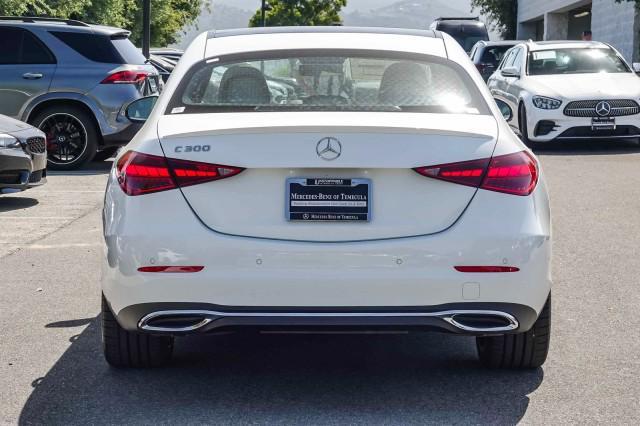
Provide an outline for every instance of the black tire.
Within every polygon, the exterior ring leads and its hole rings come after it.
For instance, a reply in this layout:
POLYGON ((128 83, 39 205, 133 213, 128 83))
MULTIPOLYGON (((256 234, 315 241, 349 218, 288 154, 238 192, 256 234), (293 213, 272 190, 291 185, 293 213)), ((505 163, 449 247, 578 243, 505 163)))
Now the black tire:
POLYGON ((97 127, 92 116, 81 108, 71 105, 55 105, 44 109, 31 119, 30 123, 44 132, 47 137, 48 161, 48 168, 55 170, 72 170, 77 169, 93 159, 97 151, 99 134, 97 127), (64 138, 58 143, 59 137, 64 138))
POLYGON ((523 333, 493 336, 480 336, 476 338, 477 348, 480 360, 485 367, 508 369, 530 369, 537 368, 543 365, 547 357, 550 341, 551 309, 551 295, 547 301, 537 320, 529 331, 523 333))
POLYGON ((518 123, 521 136, 520 135, 521 140, 527 147, 532 148, 535 146, 535 142, 531 141, 528 136, 528 130, 526 110, 525 106, 521 103, 518 109, 518 123))
POLYGON ((106 160, 114 156, 120 147, 116 146, 111 146, 113 147, 107 147, 98 152, 94 155, 93 160, 94 161, 98 162, 106 160))
POLYGON ((173 349, 173 336, 159 336, 127 331, 118 324, 103 295, 102 300, 102 342, 105 359, 111 366, 119 368, 141 368, 158 367, 164 365, 170 361, 173 349))

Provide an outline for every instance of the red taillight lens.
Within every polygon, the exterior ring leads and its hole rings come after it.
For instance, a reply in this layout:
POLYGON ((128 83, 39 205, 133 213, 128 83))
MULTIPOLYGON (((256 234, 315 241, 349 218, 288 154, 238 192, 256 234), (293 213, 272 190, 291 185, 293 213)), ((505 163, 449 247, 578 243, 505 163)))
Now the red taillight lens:
POLYGON ((101 81, 101 84, 135 84, 143 82, 147 78, 149 74, 147 72, 131 70, 127 70, 123 71, 119 71, 109 75, 105 79, 101 81))
POLYGON ((490 161, 489 159, 481 159, 469 161, 416 168, 415 171, 425 176, 447 181, 464 185, 476 187, 480 186, 487 167, 490 161))
POLYGON ((143 267, 139 267, 138 270, 139 272, 158 273, 193 273, 202 271, 204 268, 204 266, 145 266, 143 267))
POLYGON ((127 195, 134 196, 155 192, 173 189, 177 187, 171 175, 165 158, 160 156, 144 154, 133 151, 129 151, 122 156, 119 160, 116 167, 118 181, 122 189, 127 195))
POLYGON ((116 167, 118 181, 123 191, 128 195, 135 196, 203 183, 233 176, 243 171, 245 169, 234 167, 175 159, 129 151, 120 158, 116 167))
POLYGON ((245 169, 221 165, 197 162, 175 159, 167 159, 169 166, 172 171, 177 183, 181 187, 194 185, 233 176, 243 171, 245 169))
POLYGON ((456 266, 454 267, 458 272, 473 273, 496 273, 513 272, 517 272, 521 269, 511 266, 456 266))
POLYGON ((538 168, 535 159, 527 151, 522 151, 516 153, 492 158, 487 174, 480 188, 489 190, 523 196, 528 195, 534 190, 538 180, 538 168))
POLYGON ((488 190, 523 196, 529 195, 534 190, 538 180, 538 168, 535 159, 526 150, 516 153, 494 157, 490 159, 484 159, 424 167, 419 167, 414 170, 424 176, 469 186, 477 187, 488 190))

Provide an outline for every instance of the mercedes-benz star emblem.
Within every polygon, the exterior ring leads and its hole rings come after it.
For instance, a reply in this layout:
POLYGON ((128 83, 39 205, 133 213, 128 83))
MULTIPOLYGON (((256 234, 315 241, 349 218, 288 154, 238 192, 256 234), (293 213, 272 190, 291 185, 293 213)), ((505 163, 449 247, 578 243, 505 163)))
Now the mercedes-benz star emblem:
POLYGON ((331 137, 327 137, 322 139, 317 143, 316 148, 317 155, 321 158, 328 161, 334 160, 340 157, 342 147, 340 142, 338 139, 331 137))
POLYGON ((608 102, 604 101, 602 101, 597 104, 595 109, 596 113, 600 116, 608 116, 611 112, 611 106, 608 102))

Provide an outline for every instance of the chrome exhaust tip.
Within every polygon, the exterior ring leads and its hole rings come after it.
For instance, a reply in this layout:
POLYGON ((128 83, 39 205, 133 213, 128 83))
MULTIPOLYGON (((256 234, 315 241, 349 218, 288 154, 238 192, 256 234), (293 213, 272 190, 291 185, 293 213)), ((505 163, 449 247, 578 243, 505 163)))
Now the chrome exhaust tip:
POLYGON ((443 313, 440 318, 457 328, 464 331, 479 333, 485 333, 507 332, 515 330, 520 326, 517 320, 513 315, 501 311, 467 310, 451 311, 443 313))

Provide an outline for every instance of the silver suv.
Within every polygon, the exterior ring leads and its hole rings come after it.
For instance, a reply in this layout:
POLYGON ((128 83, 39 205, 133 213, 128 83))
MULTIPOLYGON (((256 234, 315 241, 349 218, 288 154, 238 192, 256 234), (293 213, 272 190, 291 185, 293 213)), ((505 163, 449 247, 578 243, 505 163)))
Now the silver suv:
POLYGON ((130 32, 122 29, 88 24, 79 21, 24 17, 0 17, 0 113, 29 123, 42 130, 47 138, 48 164, 50 168, 67 170, 76 168, 91 160, 108 158, 120 146, 126 144, 141 126, 129 121, 124 115, 124 107, 134 100, 158 92, 159 75, 129 39, 130 32))

